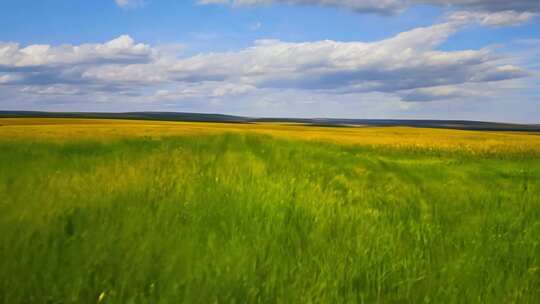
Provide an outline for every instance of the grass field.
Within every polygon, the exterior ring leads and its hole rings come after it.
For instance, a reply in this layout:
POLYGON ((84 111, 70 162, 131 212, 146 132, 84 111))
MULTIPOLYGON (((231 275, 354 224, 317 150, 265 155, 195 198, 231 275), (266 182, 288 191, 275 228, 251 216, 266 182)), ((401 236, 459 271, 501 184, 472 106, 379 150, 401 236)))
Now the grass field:
POLYGON ((331 128, 270 124, 242 125, 63 119, 0 119, 0 303, 540 303, 540 135, 521 133, 481 132, 402 128, 331 128))

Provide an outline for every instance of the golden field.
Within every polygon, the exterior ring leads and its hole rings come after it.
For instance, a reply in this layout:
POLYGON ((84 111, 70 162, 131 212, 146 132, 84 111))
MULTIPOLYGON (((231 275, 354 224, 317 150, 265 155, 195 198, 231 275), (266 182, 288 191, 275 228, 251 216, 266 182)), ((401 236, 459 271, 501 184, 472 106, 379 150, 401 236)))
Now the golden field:
POLYGON ((0 119, 0 279, 0 303, 403 303, 540 303, 540 135, 511 132, 483 132, 395 127, 379 128, 366 127, 334 128, 284 124, 236 124, 77 119, 0 119))
POLYGON ((27 139, 32 140, 50 140, 61 141, 69 139, 97 140, 105 141, 123 138, 149 137, 156 138, 195 135, 231 133, 250 133, 274 136, 282 138, 329 142, 343 144, 393 148, 432 149, 453 151, 458 150, 486 153, 507 152, 540 152, 540 134, 521 132, 515 132, 501 131, 497 132, 401 127, 323 127, 298 124, 262 123, 250 124, 220 123, 177 122, 157 121, 104 119, 39 118, 1 118, 0 123, 0 139, 7 140, 27 139))

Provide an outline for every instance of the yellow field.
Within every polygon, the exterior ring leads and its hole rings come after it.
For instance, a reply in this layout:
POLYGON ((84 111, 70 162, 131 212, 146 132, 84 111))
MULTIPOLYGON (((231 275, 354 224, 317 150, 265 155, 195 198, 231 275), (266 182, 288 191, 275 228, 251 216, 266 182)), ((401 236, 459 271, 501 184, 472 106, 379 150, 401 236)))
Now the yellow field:
POLYGON ((74 119, 0 119, 0 279, 0 303, 107 303, 540 303, 540 135, 513 132, 480 132, 411 128, 333 128, 278 124, 236 124, 74 119))
POLYGON ((163 137, 228 133, 235 133, 239 132, 261 134, 285 138, 318 141, 325 141, 346 144, 372 146, 382 146, 396 148, 409 148, 455 150, 464 150, 472 152, 492 153, 501 152, 531 152, 540 153, 540 134, 521 132, 500 132, 470 131, 401 127, 353 127, 349 128, 331 127, 316 127, 303 125, 266 123, 250 124, 170 122, 130 120, 90 119, 14 118, 2 118, 0 122, 0 140, 7 140, 25 139, 30 140, 47 140, 62 141, 76 138, 82 139, 106 141, 120 138, 141 137, 149 137, 156 138, 163 137))

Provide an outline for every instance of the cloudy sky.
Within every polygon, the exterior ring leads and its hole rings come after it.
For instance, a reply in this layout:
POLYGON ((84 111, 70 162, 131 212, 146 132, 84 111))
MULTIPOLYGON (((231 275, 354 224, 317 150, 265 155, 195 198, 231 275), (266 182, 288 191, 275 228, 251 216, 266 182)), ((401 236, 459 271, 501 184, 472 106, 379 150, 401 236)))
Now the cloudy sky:
POLYGON ((0 110, 97 111, 178 111, 285 117, 404 118, 481 120, 540 123, 540 0, 165 0, 1 0, 0 5, 0 110))

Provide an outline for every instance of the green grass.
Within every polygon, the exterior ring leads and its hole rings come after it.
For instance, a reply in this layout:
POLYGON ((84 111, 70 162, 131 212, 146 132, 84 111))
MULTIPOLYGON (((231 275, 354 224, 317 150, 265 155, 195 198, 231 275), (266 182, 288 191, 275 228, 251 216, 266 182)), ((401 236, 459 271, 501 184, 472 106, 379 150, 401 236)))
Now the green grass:
POLYGON ((62 143, 39 141, 0 141, 0 303, 97 303, 100 296, 102 303, 308 303, 540 303, 540 158, 534 154, 473 155, 469 153, 353 147, 242 135, 217 135, 181 138, 120 140, 106 143, 73 140, 62 143))

